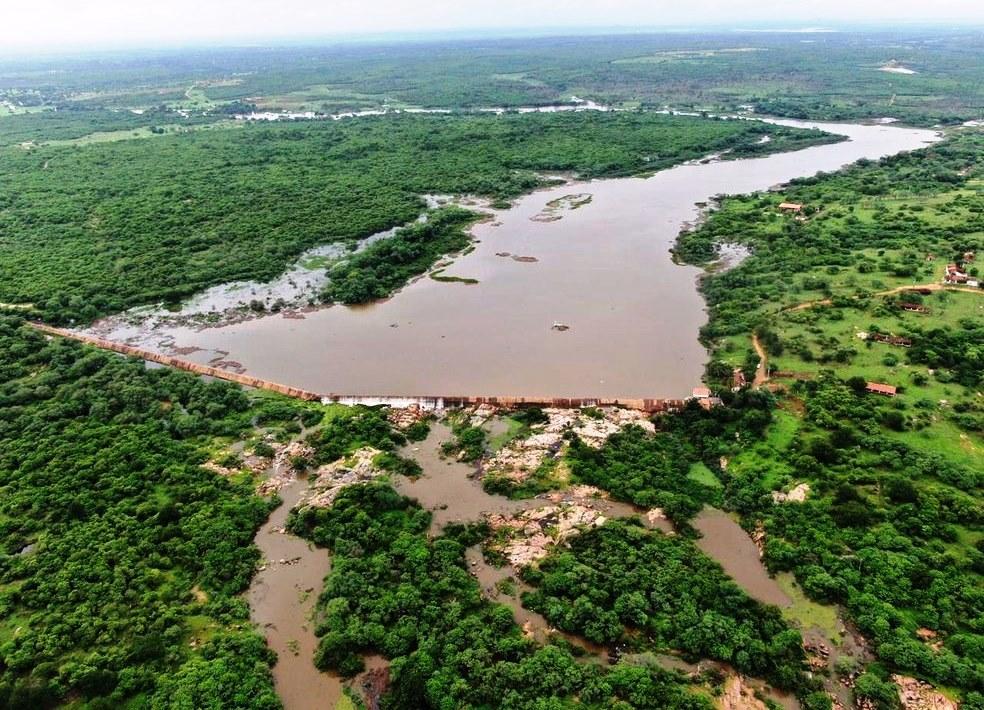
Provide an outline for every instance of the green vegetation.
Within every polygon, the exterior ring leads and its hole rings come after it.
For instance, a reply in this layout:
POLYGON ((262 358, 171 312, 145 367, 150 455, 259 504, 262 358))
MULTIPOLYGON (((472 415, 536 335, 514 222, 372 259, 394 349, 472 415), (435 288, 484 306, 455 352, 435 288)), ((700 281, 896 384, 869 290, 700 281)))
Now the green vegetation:
POLYGON ((442 443, 442 453, 446 455, 455 456, 461 461, 472 462, 479 460, 486 452, 487 442, 487 432, 479 426, 472 426, 469 422, 458 417, 452 417, 450 421, 454 439, 442 443))
MULTIPOLYGON (((681 534, 671 537, 622 519, 582 533, 525 572, 525 603, 563 630, 642 655, 666 651, 719 661, 797 692, 807 710, 830 706, 816 691, 826 672, 805 677, 799 627, 821 627, 832 639, 842 613, 860 630, 875 656, 856 680, 856 694, 887 710, 899 702, 889 674, 902 671, 942 686, 972 709, 984 707, 984 468, 984 361, 981 293, 935 289, 948 262, 978 277, 984 244, 984 134, 964 128, 924 150, 801 180, 772 193, 730 198, 675 247, 682 262, 708 264, 724 242, 750 247, 749 259, 702 281, 711 316, 701 335, 714 354, 706 375, 724 403, 657 418, 655 435, 631 426, 596 450, 571 437, 565 456, 549 459, 521 487, 486 478, 486 488, 524 497, 575 482, 597 485, 617 499, 664 510, 681 534), (765 560, 794 601, 785 612, 754 602, 692 544, 689 521, 706 503, 729 509, 762 535, 765 560), (754 375, 753 334, 766 349, 775 392, 729 392, 733 367, 754 375), (865 393, 869 379, 898 386, 895 398, 865 393), (805 490, 803 502, 781 501, 772 493, 805 490), (780 214, 783 200, 805 204, 802 214, 780 214)), ((86 321, 139 304, 177 301, 212 284, 274 277, 306 249, 408 225, 334 266, 325 298, 352 304, 385 297, 450 253, 466 250, 473 213, 454 207, 424 213, 426 194, 478 194, 502 204, 544 184, 543 172, 569 172, 588 178, 644 174, 717 151, 737 158, 833 140, 826 135, 754 123, 629 111, 614 113, 395 115, 344 121, 248 124, 221 120, 253 106, 331 111, 389 106, 481 107, 555 103, 578 96, 634 109, 734 110, 744 104, 787 116, 840 119, 892 115, 923 126, 981 117, 984 58, 978 33, 910 30, 892 34, 772 35, 654 35, 239 51, 0 65, 0 304, 56 322, 86 321), (891 60, 916 71, 907 75, 878 71, 891 60)), ((420 466, 397 455, 398 446, 427 436, 426 423, 396 433, 382 409, 293 403, 45 338, 5 316, 0 319, 0 707, 276 707, 267 647, 251 627, 242 594, 259 560, 252 538, 271 505, 255 496, 248 470, 221 478, 201 466, 207 459, 237 469, 236 439, 258 455, 274 453, 256 427, 282 442, 303 434, 315 452, 299 468, 329 463, 369 445, 382 451, 373 463, 395 475, 417 476, 420 466)), ((335 556, 319 602, 317 666, 352 676, 373 651, 392 661, 384 708, 710 708, 707 677, 687 678, 647 665, 585 663, 561 637, 541 645, 523 635, 508 608, 489 602, 465 564, 465 550, 491 534, 485 525, 449 525, 433 538, 429 513, 382 482, 346 488, 331 508, 295 510, 288 525, 335 556)), ((524 410, 498 436, 456 419, 444 452, 474 462, 542 419, 543 412, 524 410)))
POLYGON ((811 600, 796 582, 794 576, 789 573, 779 573, 777 577, 777 581, 785 594, 791 599, 791 606, 782 609, 783 616, 796 624, 798 628, 806 630, 813 629, 820 629, 828 639, 839 639, 839 630, 840 624, 837 611, 837 607, 831 604, 822 604, 811 600))
POLYGON ((591 448, 575 438, 567 455, 572 480, 597 486, 609 492, 616 498, 644 507, 659 507, 679 527, 686 530, 690 519, 707 503, 719 504, 721 484, 714 472, 720 470, 720 458, 737 450, 739 441, 760 435, 771 419, 772 400, 766 393, 747 392, 725 393, 725 406, 705 410, 692 401, 682 413, 663 417, 658 421, 661 431, 649 436, 640 427, 628 427, 608 439, 600 449, 591 448), (703 466, 704 476, 694 476, 691 472, 694 465, 703 466))
POLYGON ((900 27, 889 30, 821 33, 702 32, 433 42, 236 49, 101 57, 80 61, 56 60, 0 64, 0 95, 19 107, 106 108, 171 106, 214 110, 249 102, 262 108, 333 112, 414 106, 452 108, 540 105, 568 102, 575 96, 627 108, 674 108, 701 111, 728 111, 752 104, 759 112, 820 119, 876 118, 888 115, 925 125, 977 119, 984 104, 982 37, 972 28, 957 29, 900 27), (888 65, 915 71, 906 75, 879 70, 888 65))
POLYGON ((76 142, 84 144, 86 138, 110 135, 116 135, 121 139, 134 134, 141 136, 163 134, 165 125, 170 130, 186 129, 213 122, 218 119, 199 116, 182 116, 164 109, 150 110, 138 115, 129 111, 83 110, 68 110, 32 112, 0 117, 0 147, 39 144, 76 142))
POLYGON ((963 260, 965 252, 980 253, 984 244, 983 133, 963 129, 933 147, 873 163, 867 162, 831 175, 795 181, 783 193, 728 198, 700 230, 681 236, 676 254, 691 262, 712 260, 717 243, 739 241, 752 248, 752 255, 737 268, 705 280, 703 288, 712 316, 701 333, 716 355, 707 372, 713 382, 730 382, 732 366, 743 366, 750 377, 759 358, 751 352, 749 334, 754 330, 768 351, 770 368, 784 382, 817 377, 823 370, 836 367, 849 377, 898 386, 900 395, 886 403, 878 415, 895 430, 910 434, 904 440, 917 446, 919 431, 936 438, 928 447, 973 457, 981 455, 984 420, 978 396, 984 364, 980 351, 982 293, 940 291, 923 294, 906 288, 920 286, 938 288, 947 262, 961 264, 974 276, 977 263, 963 260), (808 214, 804 220, 780 214, 777 205, 783 199, 804 204, 808 214), (874 341, 875 334, 903 338, 907 347, 874 341))
MULTIPOLYGON (((0 229, 4 242, 0 303, 34 303, 42 316, 51 321, 85 320, 140 304, 177 301, 209 285, 240 279, 272 279, 308 247, 329 242, 355 240, 413 220, 426 208, 420 195, 439 193, 515 196, 542 184, 535 171, 568 170, 589 177, 624 175, 656 169, 725 148, 753 144, 765 132, 787 138, 775 147, 792 147, 827 139, 820 134, 751 123, 638 114, 513 116, 392 116, 335 122, 311 122, 167 135, 150 140, 4 151, 0 177, 6 188, 0 199, 0 229)), ((433 225, 408 226, 396 243, 379 242, 341 266, 331 296, 354 302, 390 292, 411 274, 423 272, 433 261, 432 252, 464 246, 459 230, 468 219, 461 211, 449 210, 433 225)))
POLYGON ((449 276, 442 274, 446 270, 443 268, 431 272, 429 276, 432 280, 444 283, 459 283, 467 285, 474 285, 479 283, 478 279, 469 277, 449 276))
POLYGON ((538 646, 523 635, 508 608, 485 600, 475 579, 466 571, 464 548, 478 542, 487 531, 478 526, 448 526, 442 536, 429 538, 430 515, 409 499, 401 497, 386 484, 369 484, 345 488, 331 509, 301 509, 290 516, 289 528, 332 550, 333 566, 318 604, 323 614, 317 628, 320 641, 315 661, 319 667, 351 675, 361 670, 363 652, 379 652, 391 660, 390 683, 382 702, 386 708, 416 708, 479 707, 483 708, 670 707, 685 710, 710 710, 708 698, 690 691, 674 674, 660 669, 621 664, 610 669, 579 663, 563 645, 538 646))
MULTIPOLYGON (((393 237, 378 241, 332 268, 330 272, 332 279, 322 295, 327 300, 349 304, 362 303, 387 297, 402 286, 410 279, 427 271, 441 256, 461 251, 471 241, 464 229, 477 219, 476 213, 457 207, 447 207, 429 213, 426 222, 412 224, 397 231, 393 237)), ((431 278, 449 281, 454 279, 431 274, 431 278)))
POLYGON ((780 688, 799 689, 806 687, 801 634, 785 625, 778 608, 766 606, 752 600, 711 560, 704 555, 690 541, 647 530, 634 521, 612 521, 573 538, 569 550, 556 550, 536 568, 526 568, 523 577, 537 589, 523 596, 524 605, 540 613, 560 629, 580 634, 596 643, 612 644, 620 640, 639 650, 676 650, 693 660, 708 658, 731 663, 740 672, 766 678, 780 688))
POLYGON ((269 504, 253 495, 251 482, 224 479, 199 467, 217 437, 236 437, 252 431, 251 418, 297 417, 300 409, 289 403, 285 410, 262 400, 253 406, 240 389, 167 369, 146 369, 144 363, 103 353, 60 339, 48 340, 9 317, 0 319, 0 705, 11 708, 42 708, 70 700, 94 707, 114 707, 129 702, 135 707, 279 707, 269 670, 273 659, 262 638, 251 630, 247 606, 241 596, 259 558, 251 538, 269 511, 269 504))
POLYGON ((522 480, 518 482, 508 475, 502 475, 495 472, 486 473, 482 479, 482 486, 484 491, 489 494, 502 495, 515 499, 525 499, 532 498, 540 494, 565 488, 569 481, 568 470, 562 461, 556 457, 547 457, 540 463, 538 467, 522 480))
POLYGON ((676 253, 689 261, 709 262, 718 243, 741 241, 753 254, 734 270, 710 275, 702 284, 712 315, 702 334, 715 355, 707 371, 709 381, 724 387, 735 365, 753 371, 757 356, 749 353, 752 332, 765 346, 782 409, 762 436, 746 437, 722 474, 725 505, 739 512, 748 527, 760 525, 765 537, 765 559, 771 570, 791 572, 808 598, 797 597, 787 615, 805 625, 830 626, 829 612, 813 603, 839 604, 864 635, 878 658, 857 681, 857 693, 885 708, 895 707, 897 697, 887 673, 901 671, 953 690, 972 708, 984 703, 984 636, 981 629, 984 538, 981 402, 981 293, 954 291, 916 292, 905 287, 940 284, 944 264, 955 262, 970 272, 977 264, 966 252, 979 252, 984 244, 984 190, 981 182, 984 135, 964 129, 917 153, 861 164, 830 175, 795 181, 781 194, 729 197, 699 230, 681 236, 676 253), (806 502, 774 502, 770 492, 808 484, 806 502), (865 393, 869 379, 898 386, 895 398, 865 393), (805 204, 805 219, 778 214, 780 200, 805 204), (909 347, 873 341, 871 333, 904 338, 909 347))
POLYGON ((331 463, 364 447, 372 447, 391 454, 397 447, 406 443, 406 438, 391 427, 382 408, 361 406, 349 407, 341 405, 330 408, 317 429, 306 437, 306 443, 314 449, 313 466, 331 463))
POLYGON ((984 688, 984 666, 979 650, 984 638, 974 620, 981 616, 981 574, 984 570, 984 554, 973 541, 980 539, 982 470, 971 460, 948 460, 939 454, 924 454, 886 434, 875 395, 857 394, 847 385, 827 375, 794 389, 805 398, 805 414, 792 441, 774 452, 777 460, 760 462, 760 449, 737 456, 728 469, 728 499, 749 519, 762 519, 766 535, 765 560, 773 570, 791 570, 812 600, 844 604, 883 662, 931 681, 965 690, 969 699, 984 688), (812 486, 806 502, 772 505, 765 482, 776 466, 783 473, 777 482, 804 481, 812 486), (942 645, 937 651, 915 636, 918 627, 927 627, 940 634, 942 645))

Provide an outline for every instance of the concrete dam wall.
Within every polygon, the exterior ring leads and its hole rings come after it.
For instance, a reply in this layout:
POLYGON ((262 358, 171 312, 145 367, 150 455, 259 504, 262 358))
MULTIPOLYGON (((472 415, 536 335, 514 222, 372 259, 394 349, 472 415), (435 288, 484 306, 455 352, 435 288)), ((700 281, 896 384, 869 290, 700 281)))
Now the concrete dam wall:
POLYGON ((387 396, 317 393, 251 376, 193 362, 118 342, 36 322, 28 322, 31 327, 47 335, 72 339, 98 348, 198 374, 236 383, 244 386, 276 392, 283 395, 307 401, 317 401, 347 405, 386 406, 397 408, 419 407, 424 410, 438 410, 484 404, 505 408, 540 407, 568 408, 616 406, 652 413, 677 410, 685 406, 687 400, 677 399, 640 398, 630 399, 581 397, 577 398, 557 398, 501 396, 442 395, 428 396, 387 396))

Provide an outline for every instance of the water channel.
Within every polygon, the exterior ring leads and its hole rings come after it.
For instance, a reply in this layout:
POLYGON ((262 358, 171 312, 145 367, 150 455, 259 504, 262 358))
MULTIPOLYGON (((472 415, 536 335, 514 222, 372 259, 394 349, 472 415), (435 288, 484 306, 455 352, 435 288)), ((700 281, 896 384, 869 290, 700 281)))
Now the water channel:
MULTIPOLYGON (((648 177, 568 184, 530 194, 473 229, 476 250, 455 260, 444 274, 478 279, 476 286, 419 279, 388 301, 359 308, 325 307, 291 318, 276 315, 214 328, 171 325, 148 331, 120 320, 106 336, 137 341, 205 363, 219 356, 240 362, 253 375, 316 391, 361 394, 507 394, 563 396, 685 396, 699 380, 706 354, 696 336, 707 315, 695 284, 701 270, 673 264, 668 252, 682 225, 699 218, 699 205, 722 193, 749 192, 865 158, 872 159, 920 147, 938 137, 934 132, 890 126, 781 121, 785 125, 817 127, 850 137, 846 142, 754 159, 684 165, 648 177), (571 326, 563 333, 550 327, 556 320, 571 326)), ((253 617, 280 658, 273 675, 287 710, 334 706, 342 691, 340 679, 314 670, 311 660, 316 644, 310 615, 330 563, 328 554, 282 532, 284 520, 307 486, 297 480, 280 492, 284 502, 261 529, 256 541, 269 565, 255 577, 249 596, 253 617)), ((437 425, 428 438, 409 451, 426 472, 418 481, 396 480, 397 488, 434 512, 434 530, 452 521, 476 520, 485 512, 513 513, 542 501, 517 502, 484 494, 471 466, 441 459, 437 445, 449 435, 437 425)), ((790 600, 762 567, 753 543, 734 521, 718 511, 705 511, 694 522, 704 535, 699 545, 754 597, 783 607, 790 600)), ((482 586, 490 591, 508 571, 490 568, 473 549, 466 560, 482 586)), ((541 634, 545 622, 521 607, 516 596, 498 595, 496 600, 511 606, 519 622, 541 634)), ((611 502, 608 517, 639 512, 611 502)))
POLYGON ((477 279, 478 284, 448 283, 422 277, 386 301, 359 307, 326 307, 302 313, 279 314, 205 329, 184 324, 134 325, 123 319, 103 327, 100 334, 172 353, 178 350, 196 362, 233 361, 252 375, 317 392, 386 395, 473 395, 667 397, 686 396, 699 381, 707 355, 696 336, 707 316, 697 285, 700 269, 674 264, 668 253, 682 226, 699 219, 701 205, 719 194, 757 191, 798 177, 836 169, 862 158, 873 159, 921 147, 939 137, 934 131, 883 125, 854 125, 785 120, 774 123, 820 129, 848 137, 847 141, 757 158, 680 165, 648 177, 569 183, 523 196, 509 210, 488 210, 492 218, 473 227, 476 248, 446 268, 443 275, 477 279), (557 321, 569 326, 563 333, 551 327, 557 321))
POLYGON ((306 541, 285 532, 284 528, 289 512, 296 506, 307 487, 307 480, 294 480, 280 490, 281 504, 259 530, 255 540, 262 554, 261 570, 254 576, 248 594, 252 618, 279 659, 273 670, 275 686, 285 708, 298 710, 317 707, 333 708, 341 693, 341 681, 336 677, 319 671, 312 661, 317 644, 313 618, 316 602, 330 568, 330 559, 326 550, 319 550, 306 541))
MULTIPOLYGON (((289 511, 301 502, 309 484, 304 478, 291 481, 278 492, 283 502, 260 529, 255 539, 262 553, 263 567, 253 580, 248 595, 252 618, 279 658, 274 668, 275 685, 286 710, 309 710, 334 707, 341 698, 346 683, 336 675, 317 671, 312 661, 317 645, 314 616, 316 600, 330 569, 330 554, 283 530, 289 511)), ((423 473, 415 480, 396 475, 392 483, 401 494, 416 499, 421 506, 433 513, 431 535, 438 535, 447 523, 477 521, 487 514, 512 515, 528 509, 557 503, 553 495, 527 500, 513 500, 484 492, 476 465, 462 462, 441 455, 440 444, 453 438, 449 427, 442 423, 434 423, 426 440, 407 446, 402 453, 420 463, 423 473)), ((721 565, 752 596, 764 602, 786 607, 791 601, 767 572, 750 537, 724 512, 707 507, 693 522, 704 537, 697 544, 721 565)), ((488 563, 477 546, 466 551, 465 563, 487 598, 509 607, 524 633, 542 643, 555 633, 563 636, 582 651, 582 662, 607 664, 613 650, 552 628, 542 616, 523 607, 520 594, 530 588, 518 579, 510 566, 496 567, 488 563)), ((646 525, 673 534, 672 525, 664 519, 646 519, 645 511, 626 503, 604 499, 592 499, 590 504, 607 518, 638 516, 646 525)), ((347 684, 357 691, 374 686, 374 674, 386 668, 386 660, 378 656, 367 657, 367 671, 347 684)), ((647 654, 662 666, 692 672, 697 667, 668 654, 647 654)), ((772 694, 787 707, 796 708, 794 698, 772 694)), ((494 427, 502 422, 492 419, 486 426, 494 427)))

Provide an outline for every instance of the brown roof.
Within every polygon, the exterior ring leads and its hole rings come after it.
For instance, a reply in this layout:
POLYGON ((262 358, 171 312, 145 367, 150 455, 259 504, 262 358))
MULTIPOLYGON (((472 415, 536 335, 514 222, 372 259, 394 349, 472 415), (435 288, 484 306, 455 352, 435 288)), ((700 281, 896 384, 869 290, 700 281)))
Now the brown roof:
POLYGON ((779 210, 793 210, 798 211, 802 209, 803 205, 799 203, 784 202, 779 204, 779 210))
POLYGON ((866 388, 870 392, 889 395, 895 395, 897 391, 896 387, 891 385, 872 382, 867 382, 866 388))
POLYGON ((711 392, 709 388, 705 387, 695 387, 692 391, 692 398, 706 398, 711 396, 711 392))

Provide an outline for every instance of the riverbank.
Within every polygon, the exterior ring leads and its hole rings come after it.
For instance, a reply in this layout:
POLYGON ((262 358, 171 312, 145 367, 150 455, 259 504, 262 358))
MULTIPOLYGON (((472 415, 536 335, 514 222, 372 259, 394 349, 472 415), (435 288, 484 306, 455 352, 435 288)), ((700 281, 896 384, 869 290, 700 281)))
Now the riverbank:
POLYGON ((303 313, 304 319, 274 315, 218 328, 167 327, 153 331, 122 323, 102 333, 114 339, 144 344, 152 349, 200 347, 189 359, 205 363, 223 352, 255 376, 318 392, 354 390, 363 394, 429 395, 439 391, 496 395, 518 391, 529 396, 582 396, 590 384, 590 394, 605 397, 687 396, 700 379, 707 356, 697 337, 707 308, 695 285, 701 269, 675 265, 668 255, 682 225, 695 223, 705 205, 718 195, 764 189, 819 170, 832 170, 860 158, 875 158, 917 148, 936 138, 936 133, 882 125, 854 125, 780 121, 784 124, 836 131, 850 140, 764 157, 675 167, 646 178, 625 178, 558 185, 521 197, 509 210, 492 210, 493 220, 472 227, 475 249, 444 269, 444 276, 478 280, 478 284, 442 283, 429 279, 415 281, 389 300, 367 306, 326 308, 303 313), (585 202, 578 210, 549 208, 579 194, 585 202), (395 354, 415 364, 412 372, 392 365, 395 354), (534 258, 521 261, 496 256, 505 253, 534 258), (550 222, 534 219, 546 209, 552 210, 550 222), (565 333, 550 328, 556 321, 570 327, 565 333))

